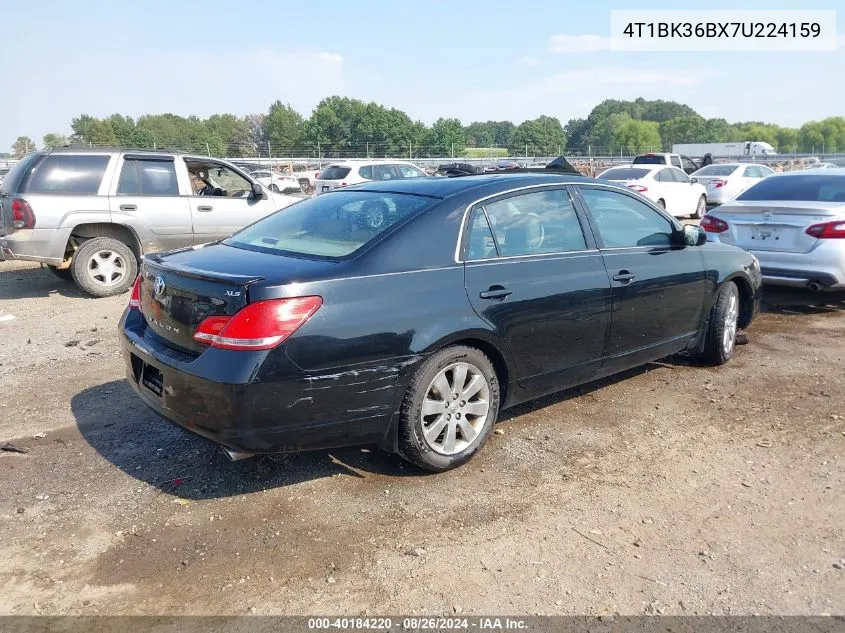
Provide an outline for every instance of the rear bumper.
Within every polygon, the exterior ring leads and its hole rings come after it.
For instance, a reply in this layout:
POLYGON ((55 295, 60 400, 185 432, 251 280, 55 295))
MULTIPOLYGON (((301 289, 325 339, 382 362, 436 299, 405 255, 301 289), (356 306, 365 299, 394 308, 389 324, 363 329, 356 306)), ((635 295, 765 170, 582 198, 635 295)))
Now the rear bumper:
POLYGON ((0 251, 4 260, 15 260, 34 261, 56 266, 63 262, 65 252, 72 229, 35 229, 19 230, 5 236, 0 237, 0 251))
POLYGON ((398 410, 409 374, 419 361, 399 360, 367 368, 318 374, 301 370, 289 360, 282 350, 252 353, 209 350, 195 358, 179 354, 144 333, 143 317, 135 311, 127 311, 121 319, 120 328, 121 349, 125 362, 127 381, 144 402, 160 415, 193 432, 237 452, 265 454, 368 444, 377 444, 391 449, 395 444, 392 435, 394 416, 398 410), (160 372, 162 392, 159 396, 143 384, 142 375, 148 365, 160 372), (211 380, 211 374, 226 381, 211 380))
POLYGON ((837 290, 845 289, 845 251, 840 252, 838 246, 824 244, 809 253, 796 253, 761 251, 751 251, 759 260, 764 283, 783 286, 802 287, 818 284, 820 289, 837 290))

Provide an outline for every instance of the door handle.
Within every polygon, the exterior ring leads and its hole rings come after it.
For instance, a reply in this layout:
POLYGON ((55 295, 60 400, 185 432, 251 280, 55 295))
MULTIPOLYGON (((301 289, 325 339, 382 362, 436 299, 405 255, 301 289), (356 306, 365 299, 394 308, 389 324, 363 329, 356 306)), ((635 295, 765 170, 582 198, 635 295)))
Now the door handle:
POLYGON ((619 282, 623 284, 627 284, 634 280, 636 276, 628 271, 627 270, 623 270, 618 273, 612 277, 613 281, 619 282))
POLYGON ((512 294, 514 292, 501 286, 495 285, 497 286, 492 286, 486 291, 480 292, 479 297, 483 299, 497 299, 495 300, 503 299, 512 294))
POLYGON ((197 209, 200 212, 209 212, 213 211, 213 207, 211 206, 198 206, 197 209))
POLYGON ((121 211, 132 212, 137 211, 137 206, 132 204, 123 204, 119 207, 121 211))

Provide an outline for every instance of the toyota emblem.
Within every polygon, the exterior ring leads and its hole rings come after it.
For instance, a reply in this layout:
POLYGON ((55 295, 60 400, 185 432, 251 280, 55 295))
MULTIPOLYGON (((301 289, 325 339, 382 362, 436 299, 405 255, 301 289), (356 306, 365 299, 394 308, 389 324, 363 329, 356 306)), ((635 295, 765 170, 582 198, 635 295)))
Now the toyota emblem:
POLYGON ((158 276, 155 280, 154 285, 154 291, 157 296, 162 294, 165 288, 165 283, 162 277, 158 276))

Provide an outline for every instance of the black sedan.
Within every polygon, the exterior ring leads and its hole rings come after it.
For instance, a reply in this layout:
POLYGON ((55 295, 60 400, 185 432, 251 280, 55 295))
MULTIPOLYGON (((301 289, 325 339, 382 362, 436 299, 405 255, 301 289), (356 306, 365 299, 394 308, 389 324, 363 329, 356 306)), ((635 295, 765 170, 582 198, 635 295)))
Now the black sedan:
POLYGON ((579 176, 525 173, 477 175, 371 183, 345 188, 293 205, 240 231, 224 241, 146 257, 120 325, 128 380, 146 403, 167 418, 224 446, 232 457, 375 443, 428 470, 442 471, 465 463, 485 444, 501 409, 683 351, 708 364, 724 364, 733 355, 737 328, 747 328, 759 307, 761 280, 757 259, 739 248, 707 242, 700 227, 683 225, 629 189, 579 176))

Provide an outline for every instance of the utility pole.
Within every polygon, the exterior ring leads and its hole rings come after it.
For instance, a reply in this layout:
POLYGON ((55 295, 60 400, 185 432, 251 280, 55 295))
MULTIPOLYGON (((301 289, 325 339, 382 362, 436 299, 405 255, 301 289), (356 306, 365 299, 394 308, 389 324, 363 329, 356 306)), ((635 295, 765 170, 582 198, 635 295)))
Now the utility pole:
POLYGON ((451 158, 454 159, 454 143, 451 143, 451 158))
POLYGON ((412 157, 412 142, 409 142, 409 161, 412 157))
POLYGON ((367 140, 366 145, 366 157, 369 158, 369 144, 367 140))
POLYGON ((207 155, 207 156, 211 157, 209 143, 207 142, 206 141, 207 155))

